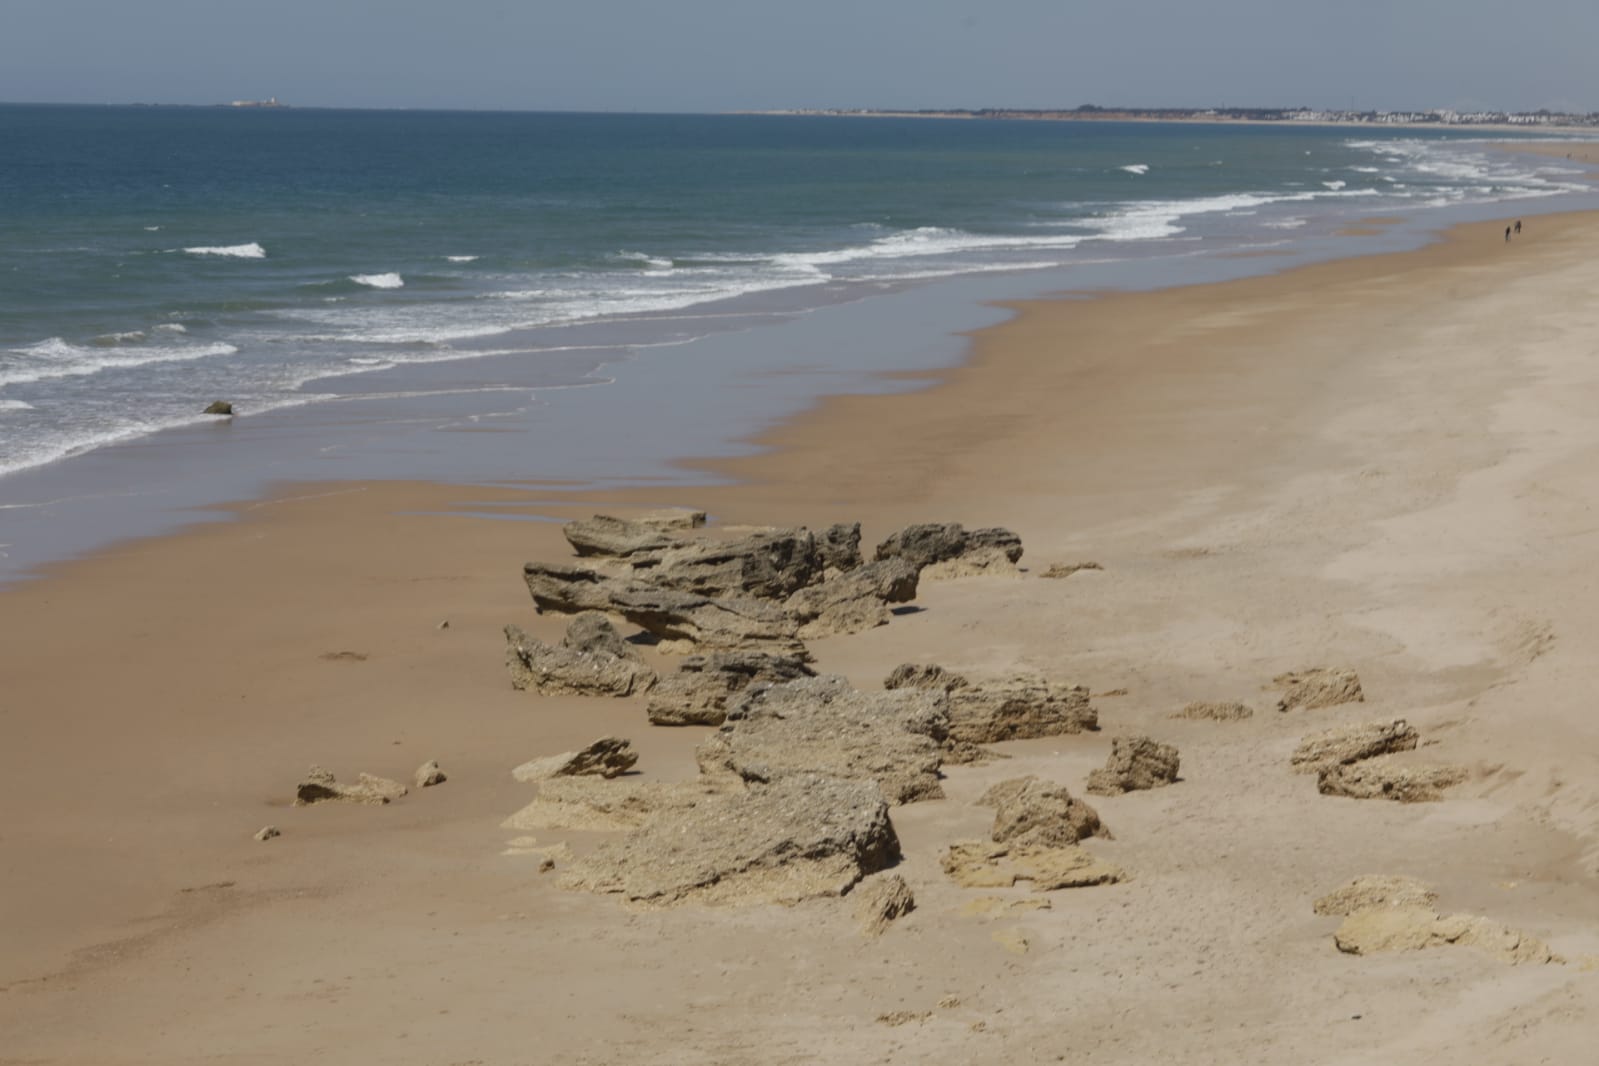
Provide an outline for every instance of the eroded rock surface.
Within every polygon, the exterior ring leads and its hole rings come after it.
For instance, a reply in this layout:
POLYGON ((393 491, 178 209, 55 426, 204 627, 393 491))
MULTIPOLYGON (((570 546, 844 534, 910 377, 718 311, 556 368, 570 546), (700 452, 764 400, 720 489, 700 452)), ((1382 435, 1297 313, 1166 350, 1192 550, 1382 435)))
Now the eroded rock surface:
POLYGON ((559 777, 596 776, 604 778, 614 778, 624 773, 637 763, 638 757, 629 740, 615 737, 602 737, 580 750, 536 759, 517 766, 512 772, 513 777, 520 782, 537 782, 559 777))
POLYGON ((413 775, 413 782, 416 788, 434 787, 447 781, 447 776, 442 770, 437 761, 429 760, 417 768, 413 775))
POLYGON ((564 693, 580 695, 624 697, 648 690, 655 684, 656 675, 620 637, 604 616, 595 612, 583 612, 574 619, 562 644, 553 646, 531 636, 516 625, 505 626, 507 644, 506 661, 513 688, 549 694, 564 693))
POLYGON ((875 783, 891 804, 940 797, 939 769, 942 762, 941 744, 947 735, 948 716, 938 694, 916 691, 861 693, 839 677, 819 677, 751 691, 730 710, 725 725, 702 743, 696 755, 702 772, 708 776, 733 775, 750 783, 766 783, 797 775, 816 775, 875 783))
POLYGON ((1180 760, 1178 751, 1174 746, 1157 742, 1148 737, 1115 737, 1106 766, 1091 773, 1086 786, 1088 792, 1104 795, 1118 795, 1130 791, 1151 789, 1171 784, 1177 780, 1180 760))
POLYGON ((891 866, 900 856, 900 847, 881 794, 871 783, 797 772, 745 793, 713 796, 693 806, 662 812, 620 840, 604 843, 596 851, 573 862, 561 879, 566 887, 619 895, 640 906, 661 907, 692 902, 714 904, 796 903, 809 898, 841 895, 868 875, 891 866))
POLYGON ((994 807, 996 813, 990 838, 997 843, 1059 847, 1073 845, 1089 837, 1106 834, 1097 811, 1086 803, 1071 796, 1065 786, 1049 783, 1034 775, 1005 781, 995 785, 976 801, 978 805, 994 807))
POLYGON ((938 567, 929 576, 956 576, 1012 568, 1023 554, 1020 538, 1008 530, 994 527, 968 532, 958 523, 924 523, 909 526, 895 533, 878 545, 874 554, 877 560, 902 558, 920 568, 938 567))
POLYGON ((887 623, 891 618, 890 605, 909 602, 915 598, 918 588, 918 568, 903 559, 890 559, 860 566, 794 593, 785 603, 785 608, 800 625, 799 635, 806 639, 838 634, 858 633, 887 623))
POLYGON ((652 817, 667 811, 691 808, 711 797, 744 792, 743 785, 702 779, 669 783, 649 781, 609 780, 596 777, 558 777, 539 783, 537 798, 502 822, 503 828, 526 832, 543 829, 577 831, 620 831, 639 827, 652 817))
POLYGON ((855 902, 855 911, 863 935, 873 937, 881 935, 896 920, 915 909, 915 900, 910 888, 899 874, 886 873, 870 877, 855 887, 850 896, 855 902))
POLYGON ((652 724, 668 726, 695 725, 720 725, 726 720, 729 701, 755 683, 780 684, 814 675, 814 670, 798 659, 756 651, 729 651, 692 656, 684 659, 677 674, 662 678, 651 692, 646 714, 652 724))
POLYGON ((1402 718, 1385 721, 1375 721, 1321 731, 1304 737, 1290 758, 1291 765, 1298 772, 1316 772, 1332 766, 1351 764, 1374 756, 1415 749, 1419 741, 1419 733, 1402 718))
POLYGON ((1225 721, 1237 721, 1252 718, 1254 711, 1242 702, 1226 702, 1196 701, 1188 704, 1179 711, 1170 716, 1175 719, 1225 721))
POLYGON ((333 772, 319 766, 312 766, 296 789, 295 806, 304 806, 322 802, 336 801, 378 805, 389 803, 407 794, 407 788, 398 782, 363 772, 358 775, 357 782, 352 785, 338 783, 333 772))
POLYGON ((1114 865, 1099 859, 1080 846, 1054 847, 968 841, 952 844, 941 862, 945 873, 960 886, 978 888, 1010 887, 1020 881, 1030 881, 1035 892, 1112 883, 1125 878, 1125 873, 1114 865))
POLYGON ((863 562, 860 546, 861 536, 860 523, 837 523, 817 535, 817 546, 825 566, 829 571, 847 572, 859 567, 863 562))
POLYGON ((803 528, 763 531, 728 541, 704 540, 680 543, 670 548, 631 559, 634 578, 662 588, 673 589, 713 597, 748 597, 778 601, 821 581, 826 567, 814 534, 803 528))
POLYGON ((1375 908, 1431 908, 1437 899, 1436 893, 1426 884, 1414 878, 1394 875, 1366 875, 1355 879, 1346 885, 1317 899, 1313 905, 1314 913, 1321 915, 1344 916, 1375 908))
POLYGON ((1051 682, 1035 676, 1023 676, 1009 679, 975 682, 937 666, 905 663, 895 669, 885 680, 885 687, 894 690, 913 688, 946 693, 951 739, 964 744, 985 744, 1011 740, 1070 734, 1098 728, 1098 714, 1089 701, 1088 688, 1051 682))
POLYGON ((1365 700, 1361 684, 1355 671, 1348 668, 1318 668, 1286 673, 1273 678, 1273 684, 1284 690, 1276 703, 1278 712, 1316 709, 1365 700))
POLYGON ((1400 802, 1424 802, 1440 799, 1444 790, 1465 781, 1469 775, 1465 768, 1447 765, 1413 763, 1400 761, 1393 755, 1383 755, 1347 765, 1336 765, 1319 770, 1318 789, 1322 794, 1363 799, 1385 799, 1400 802))

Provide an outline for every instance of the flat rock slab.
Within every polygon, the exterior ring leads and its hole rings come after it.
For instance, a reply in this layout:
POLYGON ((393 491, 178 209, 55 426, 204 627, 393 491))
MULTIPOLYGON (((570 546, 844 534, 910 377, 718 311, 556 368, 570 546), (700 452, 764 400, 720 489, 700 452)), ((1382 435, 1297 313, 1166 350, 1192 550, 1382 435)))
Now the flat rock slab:
POLYGON ((1346 917, 1333 937, 1339 951, 1354 955, 1368 955, 1381 952, 1414 951, 1453 945, 1470 946, 1511 964, 1544 964, 1560 960, 1543 941, 1488 918, 1463 914, 1441 915, 1426 907, 1381 907, 1354 912, 1346 917))
POLYGON ((1172 719, 1223 721, 1239 721, 1251 718, 1254 713, 1250 707, 1240 702, 1216 701, 1198 701, 1190 703, 1171 715, 1172 719))
POLYGON ((1466 768, 1449 765, 1423 764, 1395 761, 1401 756, 1385 755, 1347 765, 1337 765, 1320 770, 1317 790, 1326 795, 1365 799, 1385 799, 1400 802, 1425 802, 1440 799, 1444 790, 1465 781, 1470 776, 1466 768))
POLYGON ((1290 763, 1296 772, 1317 772, 1328 767, 1349 764, 1377 756, 1417 748, 1420 734, 1402 718, 1385 721, 1376 721, 1328 730, 1305 736, 1291 756, 1290 763))
POLYGON ((914 895, 905 880, 899 874, 883 873, 869 878, 857 885, 849 896, 855 903, 855 913, 863 935, 873 937, 881 935, 892 923, 915 909, 914 895))
POLYGON ((543 829, 573 831, 623 831, 638 828, 652 817, 670 811, 689 809, 710 798, 743 791, 742 785, 731 788, 724 782, 699 780, 668 783, 602 779, 597 777, 560 777, 541 782, 536 799, 502 821, 502 828, 527 832, 543 829))
POLYGON ((630 521, 607 515, 595 515, 589 519, 570 522, 563 526, 563 534, 579 556, 591 556, 624 558, 638 552, 665 549, 677 543, 678 539, 664 531, 662 525, 652 522, 630 521))
POLYGON ((901 851, 883 799, 872 783, 797 773, 740 794, 719 794, 689 808, 664 811, 620 840, 607 843, 572 864, 562 878, 564 887, 613 894, 642 907, 664 907, 690 903, 741 905, 768 903, 794 904, 809 898, 843 895, 864 878, 897 862, 901 851))
POLYGON ((773 782, 788 776, 808 774, 873 783, 890 804, 942 797, 939 775, 948 722, 941 697, 924 691, 861 693, 839 677, 808 678, 750 692, 731 712, 721 729, 702 743, 696 755, 702 772, 708 776, 731 775, 751 783, 773 782))
POLYGON ((1078 733, 1098 729, 1098 714, 1089 701, 1089 690, 1027 675, 1003 680, 975 681, 935 665, 908 663, 899 665, 884 681, 885 689, 894 690, 913 688, 946 693, 951 739, 960 744, 980 744, 1078 733))
POLYGON ((1316 709, 1364 700, 1363 689, 1354 669, 1318 667, 1284 674, 1273 677, 1273 685, 1283 690, 1275 707, 1280 712, 1316 709))
POLYGON ((709 540, 683 541, 658 551, 636 553, 629 559, 634 579, 656 586, 714 597, 750 597, 767 600, 782 600, 805 587, 822 582, 826 566, 815 535, 803 528, 765 530, 732 540, 709 540))
POLYGON ((944 872, 961 887, 984 888, 1010 887, 1021 881, 1030 881, 1035 892, 1113 883, 1125 879, 1125 873, 1119 868, 1098 858, 1080 846, 1055 847, 997 844, 987 842, 969 841, 952 844, 942 861, 944 872))

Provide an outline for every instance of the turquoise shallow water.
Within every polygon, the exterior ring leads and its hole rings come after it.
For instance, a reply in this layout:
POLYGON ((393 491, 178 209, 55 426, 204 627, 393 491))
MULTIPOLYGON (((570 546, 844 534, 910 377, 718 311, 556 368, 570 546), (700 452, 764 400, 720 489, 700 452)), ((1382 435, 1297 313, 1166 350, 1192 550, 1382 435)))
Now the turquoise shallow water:
POLYGON ((1313 241, 1355 217, 1395 209, 1411 215, 1509 201, 1546 202, 1587 188, 1562 161, 1529 162, 1461 136, 1311 128, 720 116, 284 111, 0 106, 0 497, 11 474, 195 422, 209 399, 229 398, 246 414, 339 401, 390 371, 495 354, 515 361, 517 389, 585 382, 615 351, 679 345, 719 329, 730 307, 796 310, 942 278, 1023 270, 1079 271, 1085 284, 1119 270, 1313 241))

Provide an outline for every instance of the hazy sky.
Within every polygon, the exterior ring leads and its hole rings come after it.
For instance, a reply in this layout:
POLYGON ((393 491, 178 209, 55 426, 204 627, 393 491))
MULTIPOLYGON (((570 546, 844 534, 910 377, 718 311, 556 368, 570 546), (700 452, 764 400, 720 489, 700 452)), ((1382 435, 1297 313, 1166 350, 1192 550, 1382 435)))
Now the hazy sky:
POLYGON ((1599 78, 1591 55, 1599 36, 1599 0, 1099 0, 795 0, 100 0, 0 0, 0 101, 207 103, 272 95, 300 105, 681 111, 806 107, 1034 107, 1099 105, 1417 107, 1599 110, 1599 78))

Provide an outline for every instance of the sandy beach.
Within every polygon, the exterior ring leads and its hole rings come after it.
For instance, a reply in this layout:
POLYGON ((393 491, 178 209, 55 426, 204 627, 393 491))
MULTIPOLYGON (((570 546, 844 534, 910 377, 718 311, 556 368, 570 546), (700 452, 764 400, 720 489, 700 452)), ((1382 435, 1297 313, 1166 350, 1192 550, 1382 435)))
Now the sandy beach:
MULTIPOLYGON (((971 340, 971 359, 904 394, 836 397, 761 436, 762 455, 713 464, 728 486, 591 495, 402 482, 308 484, 235 506, 236 518, 55 566, 40 580, 0 591, 6 651, 0 715, 13 757, 1 778, 0 1063, 728 1063, 1392 1063, 1582 1062, 1599 1002, 1599 735, 1582 662, 1599 635, 1599 492, 1597 216, 1544 215, 1507 244, 1502 221, 1464 225, 1420 252, 1350 259, 1225 284, 1033 302, 971 340), (639 782, 688 781, 710 727, 650 727, 641 696, 610 700, 513 691, 504 664, 507 622, 554 641, 567 619, 535 613, 520 572, 525 561, 573 562, 560 521, 667 506, 705 509, 713 529, 861 522, 866 550, 913 521, 1008 527, 1026 547, 1017 572, 922 581, 913 607, 878 629, 808 641, 817 669, 874 692, 898 663, 935 663, 978 679, 1030 673, 1091 688, 1100 730, 993 745, 1005 759, 944 767, 943 796, 892 808, 915 909, 877 937, 862 937, 849 896, 776 906, 628 909, 611 896, 567 890, 504 820, 536 795, 511 767, 612 734, 633 740, 639 782), (960 887, 939 868, 950 843, 987 837, 994 812, 973 802, 995 783, 1031 774, 1091 802, 1113 835, 1084 846, 1127 873, 1122 882, 1048 892, 960 887), (1313 912, 1313 901, 1363 875, 1409 875, 1433 888, 1439 914, 1482 916, 1558 957, 1519 963, 1465 942, 1355 956, 1334 945, 1341 919, 1313 912), (1460 779, 1428 803, 1324 795, 1289 759, 1308 733, 1402 717, 1420 736, 1407 765, 1451 767, 1460 779), (289 805, 309 764, 400 779, 436 759, 449 779, 385 805, 289 805), (1148 735, 1181 751, 1178 782, 1125 795, 1085 795, 1084 782, 1123 735, 1148 735), (1318 666, 1358 671, 1364 701, 1278 713, 1275 676, 1318 666), (1191 701, 1238 701, 1255 713, 1239 721, 1173 719, 1191 701), (1093 562, 1099 567, 1045 580, 1046 568, 1093 562)), ((587 854, 615 834, 539 829, 536 842, 587 854)), ((666 672, 679 660, 645 648, 645 661, 666 672)))

